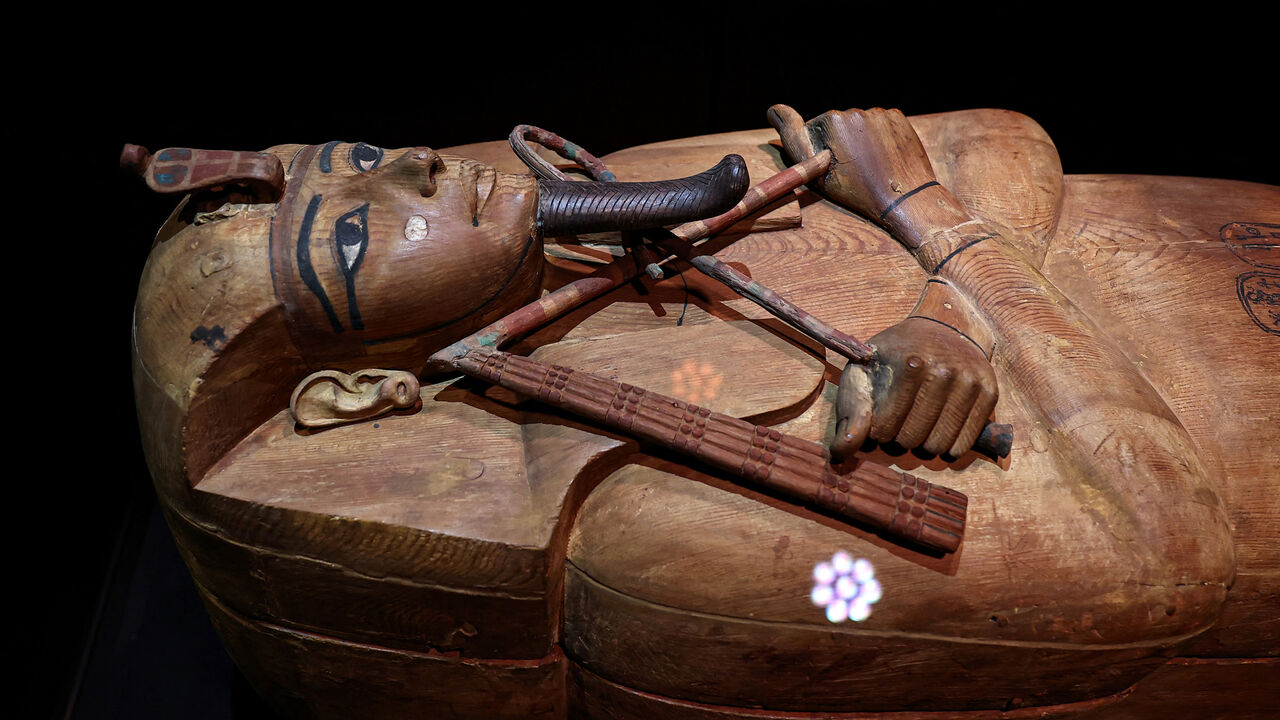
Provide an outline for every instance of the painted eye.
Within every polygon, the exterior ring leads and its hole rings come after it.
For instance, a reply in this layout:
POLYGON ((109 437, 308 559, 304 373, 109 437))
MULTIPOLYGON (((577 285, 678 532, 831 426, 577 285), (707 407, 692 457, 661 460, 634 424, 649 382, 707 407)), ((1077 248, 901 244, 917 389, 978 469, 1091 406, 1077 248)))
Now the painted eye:
POLYGON ((377 167, 383 158, 384 152, 382 148, 360 142, 353 145, 350 152, 350 165, 360 172, 367 172, 377 167))
POLYGON ((368 218, 369 204, 367 203, 344 214, 336 220, 334 227, 334 239, 339 255, 343 272, 348 278, 353 277, 358 269, 368 244, 368 218))

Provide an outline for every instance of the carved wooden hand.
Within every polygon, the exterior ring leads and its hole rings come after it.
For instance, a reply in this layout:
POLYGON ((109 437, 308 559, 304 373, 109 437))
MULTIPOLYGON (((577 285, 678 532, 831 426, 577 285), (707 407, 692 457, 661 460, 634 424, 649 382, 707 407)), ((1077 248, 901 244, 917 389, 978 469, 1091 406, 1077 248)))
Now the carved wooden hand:
MULTIPOLYGON (((998 386, 990 362, 994 338, 985 318, 946 281, 935 277, 928 282, 919 303, 907 319, 870 339, 876 357, 869 366, 847 365, 842 377, 837 405, 837 433, 831 449, 836 455, 849 456, 868 438, 938 454, 961 455, 973 446, 998 399, 998 386)), ((953 213, 951 206, 929 196, 931 188, 943 193, 914 129, 900 111, 883 109, 830 111, 806 123, 790 106, 774 105, 768 113, 788 152, 798 160, 827 149, 834 155, 829 171, 815 185, 833 200, 881 223, 913 250, 925 244, 915 219, 953 213), (918 195, 911 208, 926 207, 924 212, 899 212, 902 205, 918 195)), ((965 223, 970 218, 957 216, 953 225, 965 223)))
POLYGON ((870 366, 848 363, 842 376, 836 405, 837 429, 831 451, 844 458, 856 452, 868 437, 880 443, 894 442, 906 448, 920 447, 932 454, 962 455, 973 445, 998 399, 996 376, 981 349, 952 328, 923 316, 913 316, 871 338, 870 342, 876 349, 876 359, 870 366))
POLYGON ((939 186, 928 157, 910 123, 899 110, 876 108, 865 110, 830 111, 805 123, 795 110, 785 105, 775 105, 768 110, 769 120, 779 133, 785 148, 796 162, 828 148, 834 154, 828 173, 816 183, 816 187, 833 200, 887 227, 897 236, 902 216, 895 212, 900 204, 917 194, 939 186))

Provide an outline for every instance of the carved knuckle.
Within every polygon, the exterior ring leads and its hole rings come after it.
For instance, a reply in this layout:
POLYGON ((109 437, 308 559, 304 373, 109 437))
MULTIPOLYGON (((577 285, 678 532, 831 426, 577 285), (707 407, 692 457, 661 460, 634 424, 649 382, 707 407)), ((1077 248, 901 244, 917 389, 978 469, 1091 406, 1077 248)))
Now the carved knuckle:
POLYGON ((927 452, 934 455, 940 455, 954 443, 954 439, 950 437, 938 437, 931 435, 922 447, 927 452))
POLYGON ((977 405, 984 418, 994 409, 999 397, 998 389, 994 382, 988 386, 984 386, 983 390, 979 397, 977 405))
POLYGON ((869 435, 878 442, 888 442, 894 439, 898 429, 901 425, 903 413, 891 408, 877 409, 873 414, 869 435))
POLYGON ((890 425, 886 423, 882 425, 877 423, 872 426, 869 436, 878 443, 885 443, 894 439, 892 434, 889 429, 890 425))
POLYGON ((981 379, 984 384, 994 388, 996 385, 996 375, 993 366, 988 362, 984 358, 982 362, 976 364, 976 367, 981 375, 981 379))
POLYGON ((904 428, 898 435, 896 439, 897 443, 905 448, 913 448, 921 445, 924 436, 924 432, 914 427, 912 428, 904 428))
POLYGON ((954 369, 949 366, 938 363, 931 363, 927 369, 928 377, 932 380, 934 384, 940 387, 951 385, 956 374, 954 369))

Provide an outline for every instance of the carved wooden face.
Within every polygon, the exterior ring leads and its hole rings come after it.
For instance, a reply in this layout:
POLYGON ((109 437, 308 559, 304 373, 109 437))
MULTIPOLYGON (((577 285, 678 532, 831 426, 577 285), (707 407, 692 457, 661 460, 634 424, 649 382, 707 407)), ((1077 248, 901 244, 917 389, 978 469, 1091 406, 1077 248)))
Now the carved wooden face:
MULTIPOLYGON (((186 216, 195 224, 227 217, 224 206, 257 206, 255 233, 269 227, 270 289, 284 313, 278 315, 306 366, 350 370, 370 366, 420 368, 430 354, 502 317, 537 297, 544 263, 538 236, 670 226, 727 210, 743 196, 749 177, 739 156, 726 156, 717 166, 696 176, 671 181, 586 183, 502 173, 474 160, 439 155, 427 147, 387 150, 363 143, 332 142, 321 145, 276 147, 264 153, 167 148, 152 156, 144 147, 129 145, 122 151, 121 164, 140 173, 153 191, 191 194, 186 216)), ((225 226, 231 242, 245 243, 239 224, 225 226)))
POLYGON ((331 143, 300 148, 292 158, 284 158, 288 181, 271 229, 272 278, 288 316, 294 340, 313 362, 376 355, 379 345, 413 344, 428 336, 463 337, 498 306, 510 306, 512 295, 526 302, 536 290, 542 254, 534 239, 538 189, 532 176, 506 174, 467 158, 442 157, 427 147, 386 150, 362 143, 331 143))

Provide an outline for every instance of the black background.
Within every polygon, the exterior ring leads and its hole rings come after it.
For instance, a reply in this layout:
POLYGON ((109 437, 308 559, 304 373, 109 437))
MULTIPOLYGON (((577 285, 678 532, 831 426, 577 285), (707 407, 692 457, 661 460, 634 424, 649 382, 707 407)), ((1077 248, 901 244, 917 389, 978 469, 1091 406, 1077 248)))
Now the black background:
POLYGON ((1257 17, 1188 18, 1176 31, 1099 16, 967 21, 941 17, 922 28, 928 9, 839 18, 810 9, 784 7, 751 23, 692 27, 676 20, 632 22, 620 40, 617 19, 580 23, 561 15, 517 18, 516 28, 485 37, 457 19, 446 26, 409 16, 335 18, 319 28, 243 19, 224 8, 194 22, 158 19, 85 28, 56 42, 70 66, 33 62, 27 82, 12 89, 12 114, 32 124, 11 142, 22 216, 11 273, 26 290, 9 308, 22 339, 10 349, 25 395, 23 434, 10 437, 15 457, 38 457, 11 479, 19 537, 15 543, 18 656, 27 659, 32 717, 245 718, 265 713, 219 648, 158 514, 137 436, 128 345, 133 298, 151 238, 176 202, 152 195, 115 167, 122 143, 250 150, 287 142, 363 141, 386 147, 449 145, 504 138, 514 124, 528 123, 551 129, 601 155, 633 144, 765 125, 764 110, 784 101, 808 117, 832 108, 886 106, 917 114, 981 107, 1013 109, 1035 118, 1055 141, 1066 173, 1130 173, 1216 177, 1275 183, 1280 177, 1274 101, 1278 65, 1253 36, 1264 31, 1257 17))

